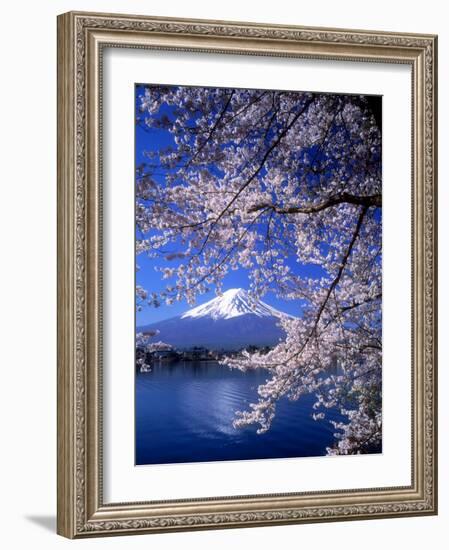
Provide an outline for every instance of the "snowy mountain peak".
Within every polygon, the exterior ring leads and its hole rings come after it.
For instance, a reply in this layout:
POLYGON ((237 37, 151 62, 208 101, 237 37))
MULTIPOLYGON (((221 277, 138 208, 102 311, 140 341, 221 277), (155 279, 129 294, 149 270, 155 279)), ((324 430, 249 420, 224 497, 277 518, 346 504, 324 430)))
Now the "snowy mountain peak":
POLYGON ((221 295, 211 300, 184 313, 181 317, 182 319, 189 318, 193 318, 210 317, 215 320, 220 319, 228 319, 238 317, 243 315, 252 314, 258 317, 280 317, 286 315, 261 301, 253 303, 247 291, 241 288, 235 288, 228 290, 221 295))
POLYGON ((158 339, 180 350, 190 349, 194 347, 204 347, 211 350, 239 350, 251 345, 258 346, 274 346, 285 337, 285 332, 279 322, 280 318, 291 316, 281 312, 261 301, 253 302, 246 290, 238 288, 228 290, 219 296, 178 316, 138 328, 138 332, 157 331, 158 339))

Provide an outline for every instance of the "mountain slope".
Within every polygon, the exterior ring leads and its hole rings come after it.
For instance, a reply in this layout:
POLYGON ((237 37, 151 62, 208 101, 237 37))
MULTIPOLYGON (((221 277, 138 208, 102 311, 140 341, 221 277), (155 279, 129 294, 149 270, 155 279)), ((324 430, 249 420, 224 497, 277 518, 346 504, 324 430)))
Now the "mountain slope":
POLYGON ((212 349, 236 350, 250 345, 263 346, 273 346, 284 337, 284 333, 278 325, 280 318, 286 315, 261 301, 252 304, 246 291, 242 289, 230 289, 220 296, 190 310, 179 316, 163 321, 137 328, 139 333, 149 330, 158 330, 157 339, 170 344, 179 349, 186 349, 195 346, 200 346, 212 349))

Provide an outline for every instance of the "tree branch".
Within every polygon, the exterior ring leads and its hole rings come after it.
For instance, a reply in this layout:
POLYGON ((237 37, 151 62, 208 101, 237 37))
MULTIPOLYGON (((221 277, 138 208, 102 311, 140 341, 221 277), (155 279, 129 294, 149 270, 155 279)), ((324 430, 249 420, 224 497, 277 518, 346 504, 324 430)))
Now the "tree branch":
MULTIPOLYGON (((220 213, 217 217, 215 223, 218 223, 223 216, 228 212, 230 208, 242 193, 251 183, 261 171, 266 161, 272 152, 287 134, 297 121, 302 114, 308 109, 313 100, 313 97, 307 100, 299 112, 295 114, 292 121, 288 124, 286 126, 274 140, 263 156, 257 168, 253 173, 240 188, 225 208, 220 213)), ((211 230, 206 237, 201 248, 200 253, 204 250, 210 236, 211 230)))
POLYGON ((321 305, 318 312, 314 327, 311 334, 315 333, 322 314, 326 306, 330 296, 332 292, 339 282, 348 260, 351 254, 354 245, 357 239, 360 232, 361 227, 368 208, 367 206, 364 206, 360 212, 354 232, 351 241, 343 258, 336 276, 329 288, 325 299, 321 305))
POLYGON ((223 108, 209 132, 206 138, 183 168, 184 169, 188 168, 196 159, 205 147, 209 142, 212 136, 222 121, 225 114, 230 104, 233 97, 235 91, 233 89, 228 97, 226 102, 223 108))
POLYGON ((382 196, 380 193, 371 195, 360 196, 344 192, 339 194, 331 196, 326 200, 321 203, 313 205, 300 207, 296 206, 280 208, 273 204, 261 203, 254 205, 248 209, 248 213, 252 213, 260 210, 270 208, 275 212, 282 215, 291 214, 310 214, 319 212, 328 208, 342 204, 351 204, 366 207, 364 208, 375 207, 382 207, 382 196))

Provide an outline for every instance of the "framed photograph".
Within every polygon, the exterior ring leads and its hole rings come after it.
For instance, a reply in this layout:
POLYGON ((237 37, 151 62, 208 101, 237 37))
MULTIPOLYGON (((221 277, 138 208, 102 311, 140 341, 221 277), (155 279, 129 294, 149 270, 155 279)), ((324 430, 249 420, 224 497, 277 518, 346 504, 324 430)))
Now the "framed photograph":
POLYGON ((436 147, 437 37, 426 35, 70 12, 58 17, 58 533, 69 538, 169 531, 437 514, 436 363, 436 147))

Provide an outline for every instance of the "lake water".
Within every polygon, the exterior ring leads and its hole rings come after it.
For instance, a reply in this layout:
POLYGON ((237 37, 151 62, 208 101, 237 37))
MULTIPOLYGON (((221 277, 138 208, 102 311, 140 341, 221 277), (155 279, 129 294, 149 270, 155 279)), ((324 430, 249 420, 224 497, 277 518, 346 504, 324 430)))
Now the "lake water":
MULTIPOLYGON (((148 373, 136 373, 136 464, 153 464, 290 457, 318 456, 326 454, 325 448, 333 443, 333 428, 327 421, 314 421, 311 416, 314 396, 307 396, 294 403, 283 398, 278 404, 276 415, 270 430, 264 434, 256 434, 257 425, 236 429, 232 424, 236 410, 247 410, 249 403, 257 401, 257 387, 267 379, 267 372, 262 370, 243 373, 223 366, 215 362, 186 362, 157 365, 148 373)), ((327 410, 329 419, 339 419, 338 414, 327 410)))

